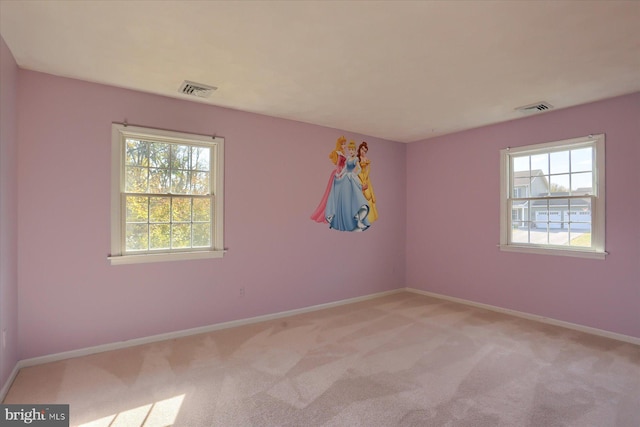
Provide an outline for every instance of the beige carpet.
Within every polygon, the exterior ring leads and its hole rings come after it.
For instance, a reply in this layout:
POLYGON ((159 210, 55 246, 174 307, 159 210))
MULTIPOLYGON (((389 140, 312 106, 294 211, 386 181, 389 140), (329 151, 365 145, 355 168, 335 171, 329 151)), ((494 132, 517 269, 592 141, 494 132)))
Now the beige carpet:
POLYGON ((517 426, 640 427, 640 347, 574 331, 409 293, 400 293, 381 298, 267 322, 21 369, 4 403, 69 403, 72 426, 437 426, 512 427, 517 426))

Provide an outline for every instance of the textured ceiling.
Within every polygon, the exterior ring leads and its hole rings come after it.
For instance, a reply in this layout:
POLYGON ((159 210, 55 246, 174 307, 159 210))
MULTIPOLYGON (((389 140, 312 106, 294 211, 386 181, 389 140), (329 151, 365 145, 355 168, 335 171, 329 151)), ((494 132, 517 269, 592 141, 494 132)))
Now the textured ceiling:
POLYGON ((401 142, 409 142, 465 129, 523 117, 514 108, 544 100, 559 109, 640 90, 640 1, 232 1, 24 1, 0 0, 0 31, 20 67, 53 74, 342 129, 401 142), (184 79, 219 87, 209 99, 192 98, 177 92, 184 79))

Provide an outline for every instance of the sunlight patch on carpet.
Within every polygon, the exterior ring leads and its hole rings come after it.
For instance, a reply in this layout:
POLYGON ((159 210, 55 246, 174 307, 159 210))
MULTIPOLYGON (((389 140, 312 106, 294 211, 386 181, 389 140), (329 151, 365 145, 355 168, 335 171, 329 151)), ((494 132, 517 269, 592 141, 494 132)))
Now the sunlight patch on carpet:
POLYGON ((78 427, 160 427, 173 425, 175 421, 183 402, 185 395, 183 394, 171 398, 144 405, 114 414, 81 425, 78 427))

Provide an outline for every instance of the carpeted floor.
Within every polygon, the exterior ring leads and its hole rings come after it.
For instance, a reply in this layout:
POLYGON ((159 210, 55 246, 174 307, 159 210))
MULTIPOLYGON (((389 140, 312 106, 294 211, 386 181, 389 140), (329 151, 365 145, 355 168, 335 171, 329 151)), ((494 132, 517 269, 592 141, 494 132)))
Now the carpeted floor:
POLYGON ((437 426, 512 427, 517 426, 640 427, 640 347, 545 324, 406 292, 333 308, 235 328, 87 356, 21 369, 3 403, 69 403, 72 426, 334 426, 437 426))

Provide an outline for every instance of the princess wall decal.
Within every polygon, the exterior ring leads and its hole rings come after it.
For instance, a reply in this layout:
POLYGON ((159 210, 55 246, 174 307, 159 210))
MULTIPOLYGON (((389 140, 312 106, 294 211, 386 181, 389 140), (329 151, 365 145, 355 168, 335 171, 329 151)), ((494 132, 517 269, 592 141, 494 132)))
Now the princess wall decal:
POLYGON ((330 229, 352 232, 359 232, 367 230, 378 217, 374 192, 370 177, 370 160, 367 156, 368 150, 368 144, 364 141, 358 147, 353 140, 349 142, 342 136, 337 139, 335 149, 328 155, 334 166, 322 198, 318 206, 311 216, 311 219, 319 223, 328 224, 330 229))

